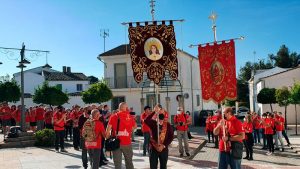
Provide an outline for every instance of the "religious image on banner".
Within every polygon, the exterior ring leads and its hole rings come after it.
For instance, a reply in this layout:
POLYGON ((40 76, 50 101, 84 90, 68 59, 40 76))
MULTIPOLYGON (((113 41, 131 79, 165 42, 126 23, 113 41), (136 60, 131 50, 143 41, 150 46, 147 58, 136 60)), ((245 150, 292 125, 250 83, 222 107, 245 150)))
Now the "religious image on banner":
POLYGON ((143 80, 143 73, 146 72, 149 79, 153 81, 157 84, 164 78, 166 70, 168 71, 171 79, 176 80, 178 76, 178 67, 175 34, 173 25, 167 25, 163 24, 161 25, 147 25, 143 26, 137 25, 136 27, 130 26, 129 27, 130 52, 132 63, 133 75, 136 82, 139 83, 143 80))
POLYGON ((234 42, 232 39, 229 43, 225 43, 224 41, 220 44, 215 43, 212 45, 207 44, 206 46, 199 46, 198 50, 199 52, 199 59, 201 80, 202 90, 202 96, 204 100, 212 100, 217 103, 220 103, 226 99, 231 100, 235 100, 237 96, 237 86, 235 62, 235 49, 234 42))

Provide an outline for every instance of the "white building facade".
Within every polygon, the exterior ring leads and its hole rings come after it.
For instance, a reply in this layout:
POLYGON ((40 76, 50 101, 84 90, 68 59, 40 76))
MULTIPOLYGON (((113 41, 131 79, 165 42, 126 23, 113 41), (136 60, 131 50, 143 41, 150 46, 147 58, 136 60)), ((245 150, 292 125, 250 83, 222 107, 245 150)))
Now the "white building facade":
MULTIPOLYGON (((62 72, 54 70, 49 68, 39 67, 27 70, 24 71, 24 94, 27 96, 24 101, 27 108, 36 105, 32 100, 31 96, 34 95, 35 89, 42 86, 46 80, 50 86, 55 86, 59 88, 64 92, 70 95, 69 98, 69 102, 63 106, 70 107, 73 105, 77 104, 81 106, 85 106, 79 95, 79 93, 88 89, 90 83, 87 77, 82 73, 75 73, 71 72, 71 68, 64 66, 62 72)), ((21 85, 21 76, 20 72, 13 74, 13 78, 20 87, 21 85)), ((20 102, 15 103, 20 105, 20 102)))
POLYGON ((262 88, 263 87, 259 84, 258 86, 258 82, 260 82, 260 79, 274 74, 282 72, 288 70, 279 67, 275 67, 275 68, 263 70, 256 70, 255 73, 248 82, 249 83, 248 88, 249 86, 249 93, 250 109, 251 111, 260 112, 261 112, 261 108, 260 110, 256 99, 257 97, 257 95, 262 88))
MULTIPOLYGON (((111 105, 111 109, 117 109, 118 104, 123 101, 128 103, 129 107, 133 107, 138 116, 143 111, 143 107, 147 105, 151 107, 156 103, 154 88, 154 84, 144 77, 144 82, 137 84, 134 79, 128 45, 120 45, 120 46, 99 55, 98 59, 105 63, 104 77, 112 91, 114 98, 106 104, 111 105)), ((178 81, 174 81, 168 78, 167 78, 161 83, 163 87, 159 87, 159 93, 158 102, 171 114, 170 119, 174 116, 179 105, 179 103, 185 108, 185 111, 190 111, 195 123, 198 119, 198 112, 202 110, 217 110, 217 105, 212 102, 203 102, 201 95, 201 87, 200 78, 199 59, 181 50, 177 50, 178 68, 179 70, 178 81), (178 95, 182 96, 183 100, 179 99, 183 102, 178 102, 178 95)))
MULTIPOLYGON (((274 67, 273 72, 271 68, 268 73, 265 73, 262 77, 262 75, 255 77, 256 81, 254 89, 255 97, 257 97, 257 94, 264 88, 271 88, 280 89, 285 86, 289 88, 293 86, 295 82, 300 82, 300 66, 298 66, 298 67, 290 69, 275 68, 274 67)), ((295 105, 289 105, 287 108, 287 120, 288 124, 295 124, 295 123, 297 119, 298 123, 300 118, 296 119, 295 115, 296 117, 295 105)), ((263 113, 267 112, 271 112, 271 109, 269 104, 262 104, 255 102, 256 107, 256 111, 259 111, 258 110, 263 113)), ((273 111, 277 110, 276 111, 284 113, 285 112, 284 107, 281 107, 277 104, 272 104, 273 111)), ((250 103, 251 106, 251 93, 253 93, 253 86, 250 86, 251 83, 250 83, 252 79, 250 79, 249 83, 250 103)), ((300 106, 296 104, 296 108, 299 114, 300 111, 300 106)))

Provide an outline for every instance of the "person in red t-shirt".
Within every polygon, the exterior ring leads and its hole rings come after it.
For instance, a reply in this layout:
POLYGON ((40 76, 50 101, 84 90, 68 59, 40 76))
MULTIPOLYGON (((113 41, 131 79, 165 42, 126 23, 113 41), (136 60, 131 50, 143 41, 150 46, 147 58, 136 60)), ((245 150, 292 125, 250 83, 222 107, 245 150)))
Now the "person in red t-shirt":
POLYGON ((16 120, 17 117, 15 115, 17 114, 14 114, 18 112, 14 112, 18 109, 17 108, 15 105, 13 105, 10 107, 11 111, 11 126, 16 126, 17 124, 17 120, 16 122, 17 118, 16 120))
MULTIPOLYGON (((216 111, 214 116, 212 116, 211 121, 212 129, 214 130, 216 127, 218 123, 222 116, 221 117, 221 112, 222 111, 218 110, 216 111)), ((215 140, 215 148, 218 148, 219 146, 219 136, 217 135, 213 135, 213 136, 215 140)))
POLYGON ((108 139, 112 135, 116 135, 120 140, 120 148, 114 151, 113 152, 113 156, 114 164, 116 169, 121 169, 122 165, 122 153, 124 156, 126 169, 133 169, 133 161, 132 163, 133 152, 131 142, 131 138, 132 130, 136 128, 138 126, 137 125, 134 119, 130 115, 127 103, 123 102, 119 104, 119 112, 111 116, 106 130, 106 138, 108 139), (117 125, 119 119, 119 125, 118 132, 117 129, 117 125), (113 133, 110 132, 113 131, 113 133), (117 135, 116 132, 118 133, 117 135))
POLYGON ((255 112, 253 112, 253 123, 254 131, 253 129, 254 135, 254 143, 257 143, 261 144, 260 137, 261 123, 260 125, 261 117, 255 112))
POLYGON ((283 127, 282 134, 284 137, 287 143, 287 146, 291 146, 289 145, 291 144, 285 130, 285 119, 282 115, 282 112, 279 112, 279 113, 283 120, 283 127))
POLYGON ((75 150, 79 150, 80 140, 80 131, 78 125, 80 115, 79 114, 79 108, 81 108, 77 105, 76 104, 73 110, 70 115, 71 118, 73 122, 73 145, 75 150))
POLYGON ((37 124, 36 121, 36 113, 35 109, 37 108, 30 107, 29 110, 30 124, 30 130, 34 132, 36 131, 37 124))
POLYGON ((212 120, 212 116, 208 111, 208 116, 206 120, 206 125, 205 130, 208 135, 208 140, 209 144, 211 141, 210 140, 210 136, 212 139, 212 143, 214 143, 214 140, 213 129, 211 121, 212 120))
POLYGON ((182 107, 178 107, 177 111, 177 115, 174 116, 174 122, 177 132, 177 137, 179 145, 179 149, 180 157, 183 157, 184 152, 183 148, 182 141, 184 142, 184 146, 185 152, 187 156, 190 156, 189 151, 188 137, 187 133, 188 129, 188 125, 192 124, 191 123, 191 122, 188 115, 186 115, 182 107))
POLYGON ((53 129, 52 119, 53 117, 53 112, 51 108, 47 108, 46 111, 45 115, 44 113, 45 128, 49 129, 53 129))
POLYGON ((251 115, 247 115, 244 120, 243 127, 245 131, 245 136, 244 143, 246 150, 246 157, 245 157, 242 159, 253 160, 253 141, 254 143, 252 132, 253 134, 253 130, 252 117, 251 115))
POLYGON ((3 103, 2 107, 0 109, 0 116, 2 116, 2 122, 4 137, 5 139, 5 137, 9 131, 9 129, 11 125, 11 110, 7 103, 3 103))
POLYGON ((30 130, 30 114, 29 109, 26 109, 25 111, 25 115, 26 129, 27 131, 30 130))
POLYGON ((66 113, 64 112, 64 108, 62 106, 58 106, 56 111, 53 116, 53 120, 54 130, 56 135, 55 140, 55 149, 58 153, 59 149, 59 146, 60 144, 61 152, 67 152, 64 148, 64 134, 66 119, 66 113))
POLYGON ((151 108, 149 106, 145 106, 144 108, 144 112, 141 114, 140 119, 142 126, 142 130, 144 138, 143 149, 143 156, 146 156, 146 152, 150 153, 149 152, 149 148, 150 136, 150 131, 151 131, 148 125, 144 123, 145 119, 151 114, 151 108))
POLYGON ((36 115, 37 129, 38 131, 43 129, 44 127, 44 118, 45 110, 43 105, 39 105, 41 106, 37 107, 35 111, 36 111, 36 115))
MULTIPOLYGON (((13 111, 12 110, 12 115, 16 123, 16 125, 20 125, 21 115, 21 107, 19 104, 18 108, 13 109, 15 108, 12 108, 13 111)), ((14 104, 12 107, 14 106, 15 107, 14 104)))
POLYGON ((95 109, 91 111, 92 119, 95 123, 95 131, 96 139, 93 141, 85 141, 85 146, 88 151, 91 167, 93 169, 98 169, 100 164, 100 156, 101 152, 100 150, 103 145, 101 145, 102 139, 103 138, 105 137, 105 131, 103 123, 99 121, 100 113, 98 109, 95 109))
POLYGON ((279 140, 281 144, 282 152, 284 151, 284 145, 283 140, 282 136, 283 137, 282 133, 284 124, 284 118, 277 113, 277 111, 274 111, 274 119, 276 131, 275 143, 276 147, 275 150, 279 150, 278 141, 279 140))
POLYGON ((230 165, 230 168, 234 169, 237 168, 241 168, 241 159, 237 159, 232 156, 230 152, 231 150, 231 145, 234 144, 242 144, 242 142, 245 137, 245 132, 243 128, 242 124, 234 115, 234 113, 231 107, 226 107, 224 110, 224 118, 226 118, 226 121, 225 119, 221 119, 214 130, 214 134, 220 136, 219 147, 219 152, 220 150, 219 157, 218 168, 221 169, 227 169, 228 165, 230 165), (225 137, 223 134, 223 128, 225 128, 225 137), (225 145, 226 142, 226 147, 225 145))
POLYGON ((265 113, 267 114, 267 118, 262 121, 262 122, 265 127, 265 134, 267 141, 267 145, 269 150, 270 151, 265 154, 270 155, 274 152, 273 134, 274 136, 274 122, 273 115, 269 112, 265 113))

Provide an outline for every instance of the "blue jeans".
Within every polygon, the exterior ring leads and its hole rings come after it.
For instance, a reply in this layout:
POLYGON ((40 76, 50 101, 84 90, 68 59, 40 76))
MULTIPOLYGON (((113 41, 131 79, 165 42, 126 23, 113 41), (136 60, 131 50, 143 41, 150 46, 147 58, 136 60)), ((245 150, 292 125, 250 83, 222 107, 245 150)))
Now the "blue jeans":
POLYGON ((241 169, 241 159, 234 159, 231 157, 229 151, 228 153, 224 152, 219 152, 218 167, 218 169, 227 169, 229 164, 230 166, 230 168, 233 169, 241 169))
POLYGON ((254 137, 254 143, 260 143, 260 129, 254 129, 254 133, 253 131, 254 137))
POLYGON ((143 152, 144 156, 145 155, 147 151, 149 154, 149 147, 150 137, 150 133, 149 132, 145 132, 144 134, 143 132, 144 137, 143 152))
POLYGON ((88 165, 87 150, 85 146, 85 141, 83 137, 81 137, 80 140, 80 146, 82 150, 82 157, 81 155, 82 159, 82 163, 84 168, 87 168, 88 166, 88 165))

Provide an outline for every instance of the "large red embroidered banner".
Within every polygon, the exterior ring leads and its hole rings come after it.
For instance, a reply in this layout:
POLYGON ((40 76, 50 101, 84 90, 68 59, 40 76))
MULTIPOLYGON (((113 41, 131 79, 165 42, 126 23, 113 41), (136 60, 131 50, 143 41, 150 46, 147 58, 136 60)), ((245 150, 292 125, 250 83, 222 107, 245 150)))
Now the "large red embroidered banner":
POLYGON ((235 100, 237 96, 237 82, 236 78, 235 57, 235 49, 234 42, 232 39, 229 43, 225 43, 224 41, 220 44, 215 43, 214 45, 199 46, 198 50, 199 52, 199 59, 201 80, 202 90, 202 96, 204 100, 212 100, 217 103, 220 103, 226 99, 231 100, 235 100))

